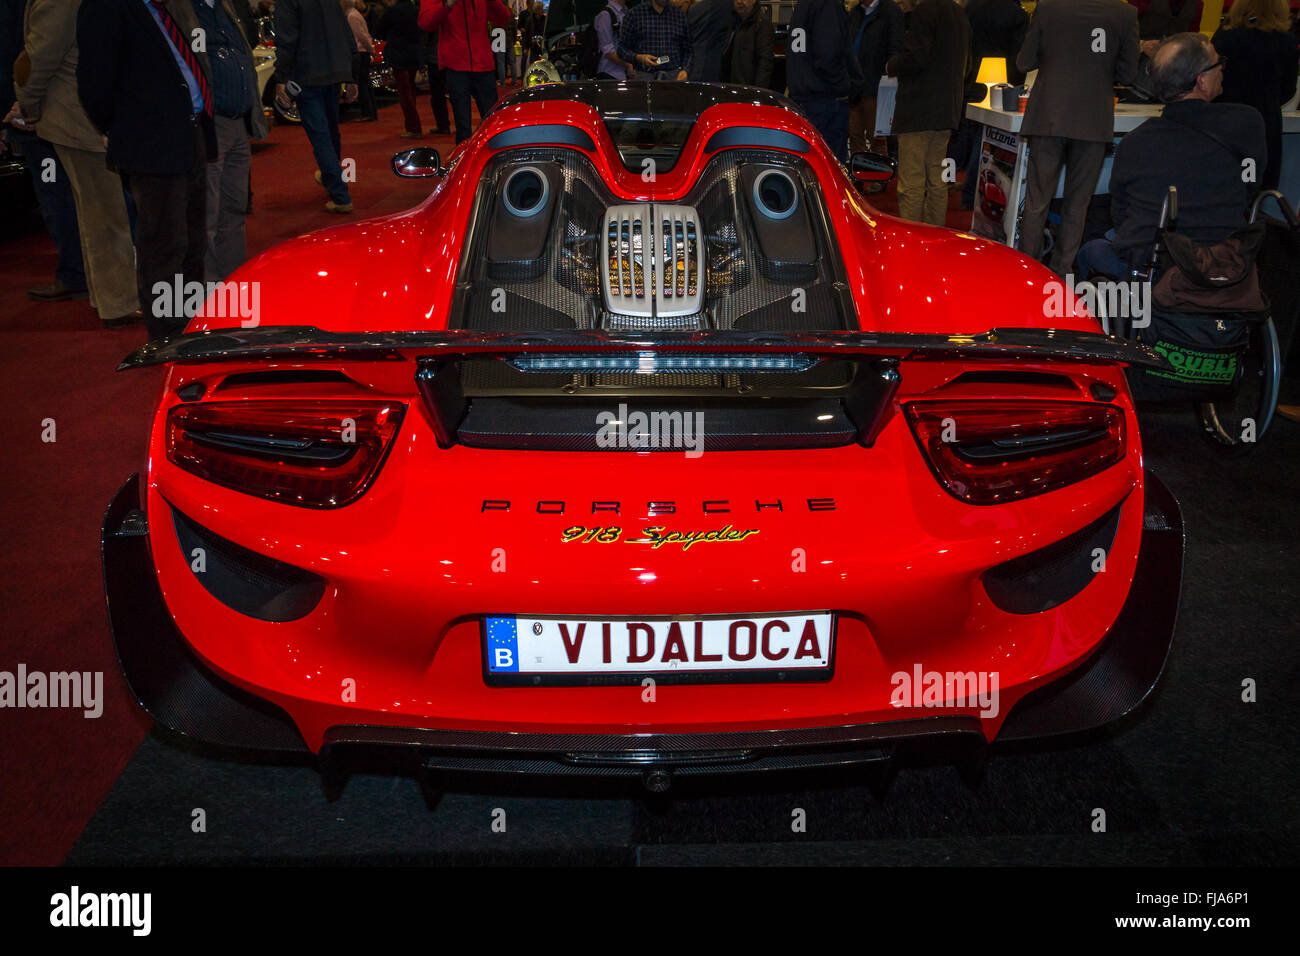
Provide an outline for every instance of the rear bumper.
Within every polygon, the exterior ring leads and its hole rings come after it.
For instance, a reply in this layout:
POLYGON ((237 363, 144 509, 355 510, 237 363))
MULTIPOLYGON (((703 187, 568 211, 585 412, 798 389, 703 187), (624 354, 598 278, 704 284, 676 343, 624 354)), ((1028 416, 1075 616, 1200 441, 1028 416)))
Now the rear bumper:
MULTIPOLYGON (((651 767, 672 769, 674 773, 717 773, 861 763, 890 758, 897 743, 921 738, 954 737, 983 741, 980 722, 971 716, 940 716, 848 726, 713 733, 647 734, 566 734, 338 726, 326 732, 322 750, 357 747, 393 749, 417 756, 426 765, 445 769, 599 775, 640 774, 651 767)), ((120 666, 139 704, 160 723, 195 740, 241 749, 310 752, 289 714, 278 707, 231 685, 201 663, 177 630, 160 592, 140 497, 139 477, 134 475, 121 488, 106 511, 101 542, 106 595, 120 666)), ((1179 505, 1166 487, 1148 471, 1142 537, 1135 577, 1122 611, 1099 649, 1076 669, 1018 701, 1003 725, 997 740, 1029 739, 1091 729, 1115 721, 1136 708, 1157 684, 1172 641, 1181 582, 1184 535, 1179 505)))
POLYGON ((651 770, 668 770, 679 776, 809 768, 871 763, 890 759, 902 743, 923 739, 950 738, 976 744, 983 741, 979 720, 973 717, 941 716, 884 723, 786 730, 658 734, 515 733, 505 732, 416 730, 363 726, 336 727, 327 732, 323 752, 378 747, 394 752, 397 759, 414 758, 426 768, 450 771, 592 776, 641 776, 651 770))

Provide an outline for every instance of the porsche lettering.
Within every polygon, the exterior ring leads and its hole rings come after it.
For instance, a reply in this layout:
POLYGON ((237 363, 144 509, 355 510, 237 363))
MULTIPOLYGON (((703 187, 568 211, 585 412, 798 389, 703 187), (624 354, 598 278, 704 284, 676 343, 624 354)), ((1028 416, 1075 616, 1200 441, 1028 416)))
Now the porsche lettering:
MULTIPOLYGON (((795 499, 771 498, 755 498, 744 502, 718 498, 690 502, 671 500, 652 500, 644 503, 644 516, 650 517, 691 513, 720 514, 752 511, 759 514, 783 513, 790 511, 817 513, 835 511, 838 507, 836 499, 830 495, 795 499)), ((482 499, 479 512, 511 512, 517 510, 528 510, 540 515, 590 514, 608 514, 620 516, 635 516, 638 504, 616 500, 595 500, 588 502, 572 502, 561 499, 544 499, 531 502, 516 502, 509 499, 482 499)))

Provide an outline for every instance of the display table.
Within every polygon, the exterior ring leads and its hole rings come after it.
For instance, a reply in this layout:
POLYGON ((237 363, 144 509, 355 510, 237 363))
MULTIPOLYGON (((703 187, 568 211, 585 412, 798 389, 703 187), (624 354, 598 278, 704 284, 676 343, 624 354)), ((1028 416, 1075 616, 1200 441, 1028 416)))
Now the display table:
MULTIPOLYGON (((966 118, 984 125, 971 232, 977 235, 996 239, 1014 247, 1019 241, 1019 213, 1024 200, 1028 141, 1019 135, 1025 114, 992 109, 987 97, 982 103, 966 105, 966 118)), ((1280 189, 1294 204, 1300 197, 1300 110, 1283 112, 1283 150, 1280 189)), ((1114 134, 1116 142, 1151 117, 1160 115, 1162 104, 1118 104, 1115 108, 1114 134)), ((1108 151, 1095 192, 1107 194, 1113 157, 1108 151)), ((1056 196, 1062 194, 1059 182, 1056 196)))

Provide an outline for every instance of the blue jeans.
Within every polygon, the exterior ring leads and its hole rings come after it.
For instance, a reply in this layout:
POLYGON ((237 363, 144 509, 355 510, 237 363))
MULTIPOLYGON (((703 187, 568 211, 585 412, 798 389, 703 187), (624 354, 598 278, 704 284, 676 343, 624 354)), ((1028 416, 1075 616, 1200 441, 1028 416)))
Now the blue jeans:
POLYGON ((343 181, 341 167, 341 142, 338 122, 339 102, 339 84, 330 84, 322 87, 303 87, 296 101, 303 128, 311 144, 317 165, 321 172, 323 185, 332 200, 338 204, 350 204, 351 200, 347 185, 343 181))
POLYGON ((834 154, 841 162, 847 162, 848 157, 849 108, 847 98, 835 98, 828 96, 795 100, 834 154))
POLYGON ((88 287, 84 267, 76 207, 68 177, 62 168, 52 145, 31 132, 11 128, 8 135, 24 156, 44 222, 56 246, 58 256, 55 277, 65 288, 74 291, 86 291, 88 287), (46 182, 43 174, 48 160, 52 160, 54 172, 52 181, 46 182))
POLYGON ((459 144, 469 138, 472 132, 471 95, 478 108, 481 119, 497 101, 496 73, 492 71, 464 71, 447 68, 444 72, 447 95, 451 102, 455 131, 455 142, 459 144))
POLYGON ((1129 277, 1131 268, 1128 261, 1116 253, 1109 238, 1090 240, 1081 247, 1076 259, 1079 279, 1088 279, 1092 274, 1097 273, 1127 281, 1129 277))

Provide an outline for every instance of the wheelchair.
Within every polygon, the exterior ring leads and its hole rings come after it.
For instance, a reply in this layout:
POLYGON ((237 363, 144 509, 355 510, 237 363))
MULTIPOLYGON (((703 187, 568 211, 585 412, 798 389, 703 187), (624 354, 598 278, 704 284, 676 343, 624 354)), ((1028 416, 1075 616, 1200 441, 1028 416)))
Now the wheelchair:
POLYGON ((1145 322, 1134 322, 1144 304, 1133 299, 1143 284, 1149 297, 1167 264, 1166 236, 1177 230, 1178 200, 1176 187, 1170 187, 1164 200, 1155 236, 1143 267, 1134 267, 1124 281, 1100 273, 1079 284, 1076 296, 1091 284, 1098 319, 1106 332, 1152 346, 1170 361, 1170 369, 1128 369, 1129 386, 1137 403, 1191 402, 1199 421, 1201 436, 1221 452, 1231 456, 1252 451, 1268 430, 1278 403, 1284 360, 1295 327, 1298 281, 1293 262, 1300 247, 1300 222, 1282 194, 1275 190, 1262 191, 1252 202, 1246 221, 1254 227, 1266 200, 1274 199, 1284 219, 1266 218, 1263 242, 1254 262, 1269 308, 1263 311, 1204 312, 1161 309, 1147 298, 1145 322), (1109 279, 1130 298, 1117 309, 1115 297, 1103 294, 1095 278, 1109 279), (1279 338, 1279 323, 1285 333, 1279 338))

